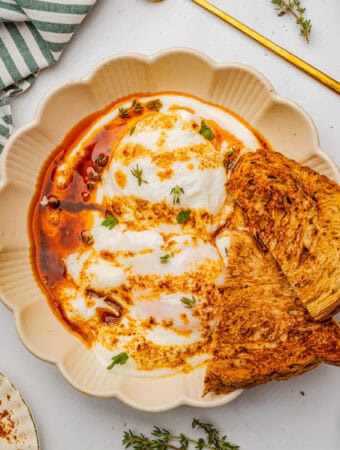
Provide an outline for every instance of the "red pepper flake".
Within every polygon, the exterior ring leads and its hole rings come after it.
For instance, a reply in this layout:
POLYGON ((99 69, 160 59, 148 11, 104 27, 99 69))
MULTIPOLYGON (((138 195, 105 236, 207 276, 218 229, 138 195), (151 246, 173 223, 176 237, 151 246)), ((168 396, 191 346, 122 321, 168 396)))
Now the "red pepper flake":
MULTIPOLYGON (((0 413, 0 438, 6 439, 9 444, 10 444, 14 443, 17 439, 17 434, 16 430, 15 423, 11 416, 11 412, 6 409, 1 412, 0 413)), ((9 400, 11 395, 7 395, 7 400, 9 400)))

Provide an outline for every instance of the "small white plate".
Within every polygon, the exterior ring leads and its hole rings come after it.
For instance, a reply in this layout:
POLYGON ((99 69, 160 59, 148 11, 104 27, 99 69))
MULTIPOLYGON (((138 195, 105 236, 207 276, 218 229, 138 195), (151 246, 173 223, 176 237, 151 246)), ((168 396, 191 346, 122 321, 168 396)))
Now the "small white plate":
POLYGON ((0 374, 0 450, 39 450, 39 442, 36 428, 31 414, 26 404, 21 395, 17 390, 4 375, 0 374))

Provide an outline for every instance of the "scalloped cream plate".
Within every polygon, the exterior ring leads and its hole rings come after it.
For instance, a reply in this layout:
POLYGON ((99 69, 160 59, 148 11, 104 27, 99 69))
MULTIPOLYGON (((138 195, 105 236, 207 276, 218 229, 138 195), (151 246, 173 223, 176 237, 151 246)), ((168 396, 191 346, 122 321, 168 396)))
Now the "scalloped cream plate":
POLYGON ((275 149, 333 179, 337 179, 337 170, 330 158, 320 150, 317 132, 311 119, 304 111, 292 102, 277 95, 270 84, 262 75, 250 68, 239 64, 217 64, 202 54, 186 49, 173 49, 150 57, 132 54, 117 56, 100 64, 87 78, 68 83, 53 91, 43 102, 34 121, 21 129, 11 138, 5 150, 1 168, 3 180, 0 196, 0 297, 9 308, 13 310, 18 331, 25 346, 38 357, 55 364, 70 383, 82 392, 101 397, 116 397, 133 407, 147 411, 158 411, 170 409, 183 404, 201 407, 211 407, 227 403, 237 397, 241 391, 221 396, 210 395, 202 397, 204 369, 197 369, 189 374, 157 379, 151 379, 117 375, 104 370, 94 353, 87 350, 83 343, 64 328, 53 314, 32 273, 27 228, 27 213, 38 175, 45 160, 73 126, 87 115, 102 108, 116 99, 134 93, 169 91, 177 91, 192 94, 235 111, 266 137, 275 149))
POLYGON ((0 374, 0 428, 3 432, 0 438, 0 449, 5 450, 39 450, 39 442, 36 428, 31 414, 27 405, 19 392, 4 375, 0 374))

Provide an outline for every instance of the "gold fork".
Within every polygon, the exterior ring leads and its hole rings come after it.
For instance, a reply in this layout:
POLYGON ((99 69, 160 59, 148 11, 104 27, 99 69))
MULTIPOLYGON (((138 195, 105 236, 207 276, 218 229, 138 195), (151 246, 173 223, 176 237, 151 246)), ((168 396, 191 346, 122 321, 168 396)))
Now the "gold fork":
POLYGON ((340 83, 315 67, 273 42, 228 14, 205 0, 192 0, 192 1, 220 18, 248 36, 255 40, 262 45, 290 63, 337 93, 340 94, 340 83))

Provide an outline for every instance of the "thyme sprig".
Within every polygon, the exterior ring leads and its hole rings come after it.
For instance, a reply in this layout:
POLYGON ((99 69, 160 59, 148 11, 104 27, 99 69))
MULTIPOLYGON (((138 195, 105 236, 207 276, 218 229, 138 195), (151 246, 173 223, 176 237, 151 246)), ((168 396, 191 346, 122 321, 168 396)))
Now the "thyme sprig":
POLYGON ((143 180, 143 169, 140 169, 138 164, 136 164, 136 167, 131 170, 131 174, 137 179, 138 185, 139 186, 143 185, 141 184, 143 183, 148 184, 148 180, 147 182, 144 178, 143 180))
POLYGON ((141 114, 143 112, 143 108, 141 103, 135 99, 132 104, 132 107, 135 113, 137 114, 141 114))
POLYGON ((150 438, 141 433, 137 435, 130 430, 124 432, 122 444, 123 443, 125 449, 131 448, 137 450, 166 450, 170 449, 177 450, 188 450, 191 448, 198 450, 239 450, 239 446, 233 444, 228 441, 226 436, 221 436, 218 430, 211 424, 202 422, 198 419, 194 418, 192 422, 192 428, 196 428, 204 432, 205 436, 196 440, 183 434, 173 434, 168 429, 155 426, 154 427, 151 433, 152 438, 150 438))
POLYGON ((194 307, 196 303, 196 299, 192 294, 191 298, 187 297, 183 297, 179 300, 185 305, 185 308, 189 308, 190 309, 194 307))
POLYGON ((120 107, 119 110, 119 115, 120 117, 126 119, 124 118, 129 118, 130 116, 128 108, 120 107))
POLYGON ((180 204, 180 198, 181 194, 184 194, 184 189, 181 187, 177 185, 175 187, 171 189, 170 194, 171 195, 173 195, 173 204, 180 204))
POLYGON ((271 0, 271 4, 275 5, 275 10, 277 10, 280 17, 288 13, 292 14, 295 18, 297 24, 300 28, 300 34, 309 44, 309 40, 312 27, 311 20, 305 18, 304 13, 305 15, 306 8, 303 7, 300 0, 271 0))
POLYGON ((173 252, 169 252, 171 253, 160 256, 160 263, 163 264, 167 264, 174 255, 174 253, 173 252))
POLYGON ((159 111, 162 107, 163 105, 160 99, 155 99, 146 103, 146 108, 149 110, 155 111, 159 111))

